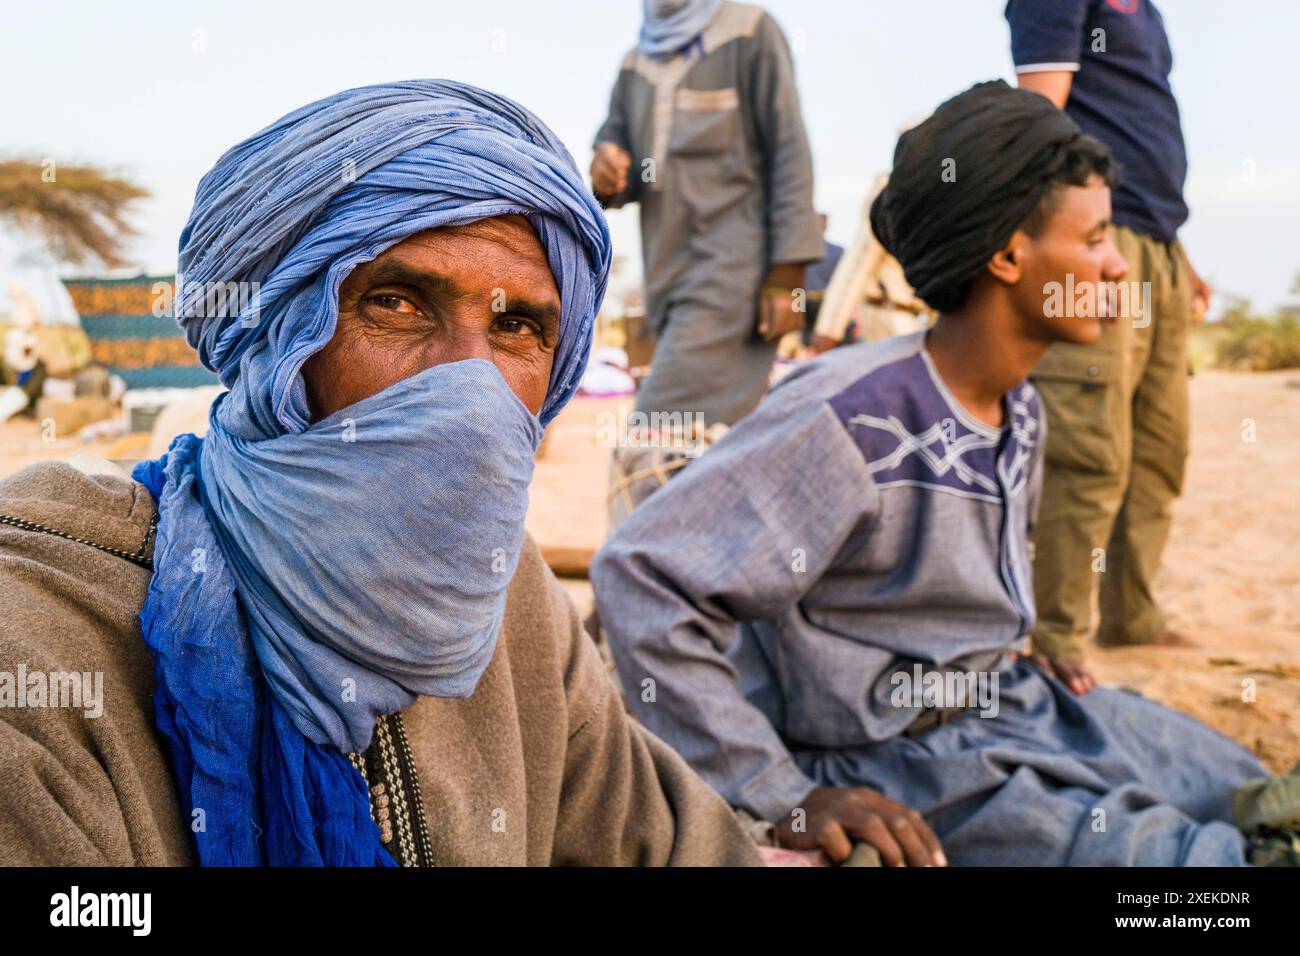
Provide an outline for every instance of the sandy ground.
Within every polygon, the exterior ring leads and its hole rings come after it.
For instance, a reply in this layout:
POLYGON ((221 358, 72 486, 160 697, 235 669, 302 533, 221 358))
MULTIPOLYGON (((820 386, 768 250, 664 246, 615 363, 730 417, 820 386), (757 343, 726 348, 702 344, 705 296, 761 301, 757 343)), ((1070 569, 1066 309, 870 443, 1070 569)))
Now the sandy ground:
MULTIPOLYGON (((1201 646, 1195 649, 1094 649, 1091 659, 1100 680, 1128 685, 1203 720, 1255 751, 1274 771, 1286 771, 1300 759, 1300 481, 1300 372, 1236 373, 1210 371, 1199 374, 1192 381, 1192 451, 1184 497, 1176 505, 1175 522, 1156 589, 1174 627, 1201 646)), ((608 449, 599 444, 600 427, 619 406, 618 400, 578 399, 553 423, 532 490, 528 527, 552 563, 562 574, 580 569, 604 536, 608 449)), ((0 476, 43 458, 67 458, 80 451, 132 459, 145 453, 142 438, 87 442, 71 439, 45 443, 35 422, 12 422, 0 427, 0 476)), ((565 579, 566 588, 585 614, 591 607, 591 590, 583 579, 565 579)))
POLYGON ((1287 772, 1300 758, 1300 508, 1300 371, 1263 373, 1202 372, 1193 379, 1191 391, 1193 422, 1188 476, 1157 581, 1157 594, 1173 627, 1202 646, 1197 649, 1122 648, 1094 651, 1093 658, 1099 679, 1132 685, 1151 697, 1196 716, 1255 751, 1272 770, 1287 772))

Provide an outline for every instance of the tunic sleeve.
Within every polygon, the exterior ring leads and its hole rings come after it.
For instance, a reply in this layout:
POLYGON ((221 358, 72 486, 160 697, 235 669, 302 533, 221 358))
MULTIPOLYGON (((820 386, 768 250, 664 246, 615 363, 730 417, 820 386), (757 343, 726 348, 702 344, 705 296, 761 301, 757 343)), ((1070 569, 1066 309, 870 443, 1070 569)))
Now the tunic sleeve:
POLYGON ((606 208, 619 208, 638 199, 641 181, 639 160, 633 147, 633 139, 629 125, 628 98, 631 94, 630 88, 631 72, 621 68, 611 94, 608 112, 593 141, 593 147, 602 142, 612 142, 628 152, 632 159, 632 164, 629 170, 625 190, 611 197, 605 204, 606 208))
POLYGON ((0 801, 0 866, 93 866, 130 865, 134 862, 124 820, 118 811, 115 791, 106 774, 89 753, 76 753, 73 739, 51 720, 46 733, 33 738, 11 723, 0 722, 0 779, 4 780, 3 797, 0 801))
MULTIPOLYGON (((48 686, 38 705, 15 706, 15 681, 0 689, 0 817, 0 866, 123 866, 138 863, 125 811, 139 804, 139 791, 125 772, 120 780, 112 779, 105 765, 132 769, 116 735, 114 715, 101 700, 105 714, 90 719, 83 708, 51 705, 48 686)), ((39 645, 48 633, 62 628, 93 627, 87 618, 73 619, 46 592, 15 589, 27 602, 6 607, 13 628, 0 627, 0 670, 12 677, 61 675, 89 671, 86 660, 64 652, 46 653, 39 645)), ((12 573, 0 568, 0 585, 15 586, 12 573)))
POLYGON ((875 520, 879 499, 858 449, 823 396, 788 380, 725 438, 636 509, 599 552, 592 566, 593 587, 628 701, 642 721, 686 758, 731 804, 774 822, 790 812, 816 785, 798 768, 772 723, 743 694, 729 653, 736 641, 740 621, 779 618, 791 611, 836 561, 846 544, 875 520))
POLYGON ((819 260, 823 254, 821 229, 813 204, 813 175, 811 154, 803 120, 789 47, 779 27, 772 18, 764 14, 756 31, 756 50, 749 93, 760 145, 764 154, 764 177, 767 203, 768 263, 805 263, 819 260))
POLYGON ((569 728, 552 863, 556 865, 746 866, 762 865, 755 846, 727 804, 669 747, 637 723, 624 711, 618 692, 594 644, 584 630, 572 604, 553 581, 557 594, 552 606, 567 608, 567 620, 555 623, 567 632, 566 698, 568 702, 569 728))
POLYGON ((1010 29, 1012 57, 1017 73, 1052 71, 1078 71, 1085 39, 1084 32, 1090 0, 1009 0, 1004 13, 1010 29))

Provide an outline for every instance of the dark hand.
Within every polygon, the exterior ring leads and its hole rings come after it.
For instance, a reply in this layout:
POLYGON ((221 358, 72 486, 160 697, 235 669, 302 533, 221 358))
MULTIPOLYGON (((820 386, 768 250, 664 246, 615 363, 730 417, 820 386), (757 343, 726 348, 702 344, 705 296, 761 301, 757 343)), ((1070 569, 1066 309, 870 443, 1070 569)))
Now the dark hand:
POLYGON ((631 156, 618 145, 611 142, 603 141, 597 145, 590 169, 593 191, 599 200, 606 202, 626 189, 628 172, 631 164, 631 156))
POLYGON ((814 334, 811 342, 809 346, 809 350, 812 355, 819 355, 838 347, 842 344, 839 340, 826 336, 814 334))
POLYGON ((772 265, 765 279, 759 305, 759 334, 766 342, 778 341, 790 332, 802 330, 806 323, 806 291, 803 287, 807 268, 801 263, 779 263, 772 265))
POLYGON ((1195 325, 1204 322, 1214 290, 1199 274, 1184 253, 1184 260, 1188 270, 1191 283, 1193 318, 1195 325))
POLYGON ((797 808, 781 822, 777 829, 778 842, 784 847, 792 849, 822 849, 838 865, 850 856, 854 839, 871 844, 879 851, 885 866, 947 866, 947 861, 937 838, 918 813, 869 788, 837 788, 819 787, 811 791, 797 808))

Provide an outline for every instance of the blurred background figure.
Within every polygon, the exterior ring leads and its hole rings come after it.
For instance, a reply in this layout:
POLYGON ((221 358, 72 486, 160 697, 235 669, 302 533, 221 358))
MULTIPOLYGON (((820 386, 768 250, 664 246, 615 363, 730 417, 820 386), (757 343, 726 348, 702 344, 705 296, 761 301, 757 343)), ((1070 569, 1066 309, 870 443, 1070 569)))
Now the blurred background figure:
POLYGON ((637 411, 679 413, 710 424, 732 424, 751 410, 765 393, 778 339, 803 325, 803 292, 806 264, 823 258, 821 227, 814 208, 811 158, 787 42, 777 23, 759 6, 714 0, 646 0, 640 40, 624 59, 611 97, 608 115, 597 134, 591 171, 594 193, 608 208, 639 202, 643 251, 647 333, 656 339, 652 371, 638 394, 637 411))

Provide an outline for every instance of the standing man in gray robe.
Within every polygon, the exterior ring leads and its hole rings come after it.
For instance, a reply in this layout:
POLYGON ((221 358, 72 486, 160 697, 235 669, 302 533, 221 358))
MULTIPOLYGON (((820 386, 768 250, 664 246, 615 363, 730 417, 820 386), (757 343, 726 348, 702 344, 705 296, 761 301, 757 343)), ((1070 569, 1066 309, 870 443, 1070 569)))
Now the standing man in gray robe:
POLYGON ((821 228, 812 203, 812 167, 788 45, 777 23, 758 6, 714 0, 647 0, 639 44, 625 56, 611 98, 609 115, 597 133, 591 175, 596 197, 609 208, 640 202, 647 325, 657 340, 652 372, 638 395, 637 412, 675 412, 709 424, 732 424, 753 409, 765 391, 779 337, 803 323, 794 290, 803 288, 805 264, 822 258, 821 228))

